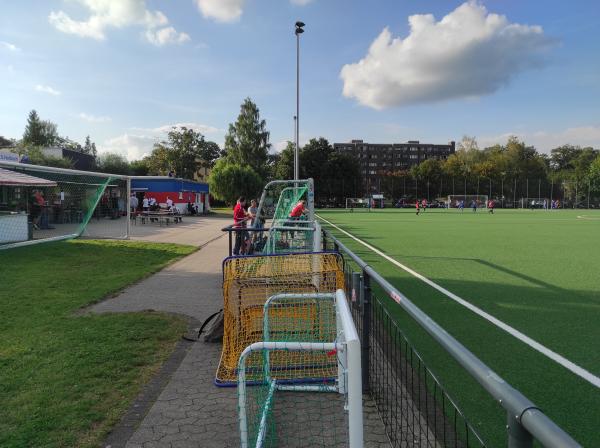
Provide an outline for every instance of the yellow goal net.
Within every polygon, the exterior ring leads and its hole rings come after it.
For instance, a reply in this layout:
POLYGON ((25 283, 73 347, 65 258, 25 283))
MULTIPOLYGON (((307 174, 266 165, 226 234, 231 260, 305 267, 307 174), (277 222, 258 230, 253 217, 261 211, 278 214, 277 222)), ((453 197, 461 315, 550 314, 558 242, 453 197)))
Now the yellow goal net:
MULTIPOLYGON (((252 343, 266 340, 281 341, 319 341, 336 339, 334 303, 324 300, 306 300, 302 298, 281 301, 265 308, 268 299, 279 294, 306 294, 333 293, 344 286, 343 262, 338 253, 300 253, 282 255, 269 255, 227 258, 223 264, 224 321, 224 332, 222 353, 215 380, 216 385, 234 385, 237 380, 237 366, 242 351, 252 343)), ((300 381, 314 379, 334 378, 338 372, 336 358, 325 353, 305 354, 282 351, 270 353, 270 368, 278 380, 300 381)), ((252 380, 253 370, 258 377, 262 374, 263 360, 255 356, 246 367, 248 380, 252 380)))

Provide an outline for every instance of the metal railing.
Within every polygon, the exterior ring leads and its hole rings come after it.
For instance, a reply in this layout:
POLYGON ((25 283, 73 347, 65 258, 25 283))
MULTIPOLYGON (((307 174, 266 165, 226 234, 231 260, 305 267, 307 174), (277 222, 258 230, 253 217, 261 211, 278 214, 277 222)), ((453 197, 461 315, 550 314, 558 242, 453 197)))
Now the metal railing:
POLYGON ((580 447, 578 443, 548 417, 529 399, 502 379, 491 369, 429 317, 370 266, 338 240, 328 231, 324 230, 322 240, 324 250, 334 250, 343 255, 345 267, 347 295, 351 298, 353 314, 361 340, 363 387, 373 398, 378 408, 392 446, 451 446, 460 447, 485 446, 484 441, 469 423, 415 349, 411 345, 396 322, 388 312, 390 300, 398 305, 413 319, 485 389, 507 413, 508 448, 531 448, 535 439, 546 447, 580 447))

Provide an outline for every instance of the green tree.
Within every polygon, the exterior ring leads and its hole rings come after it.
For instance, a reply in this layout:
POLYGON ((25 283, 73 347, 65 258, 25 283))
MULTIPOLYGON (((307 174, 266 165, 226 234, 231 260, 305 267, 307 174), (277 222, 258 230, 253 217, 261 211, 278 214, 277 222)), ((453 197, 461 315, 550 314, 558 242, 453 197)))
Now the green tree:
POLYGON ((600 153, 596 158, 590 165, 588 174, 588 178, 590 183, 591 191, 596 195, 600 195, 600 153))
POLYGON ((98 171, 107 173, 116 174, 129 174, 129 164, 125 157, 119 154, 113 153, 105 153, 100 155, 97 159, 96 164, 98 171))
POLYGON ((0 147, 9 147, 14 145, 14 141, 10 139, 8 139, 2 136, 0 136, 0 147))
POLYGON ((144 176, 148 175, 149 169, 148 163, 146 158, 141 160, 135 160, 129 163, 129 174, 135 176, 144 176))
POLYGON ((568 144, 558 147, 551 150, 550 163, 552 168, 557 171, 568 170, 574 168, 572 161, 576 158, 578 153, 581 149, 580 147, 568 144))
POLYGON ((92 143, 89 135, 87 135, 85 139, 85 141, 84 145, 82 149, 82 153, 87 154, 92 154, 92 143))
POLYGON ((197 173, 202 159, 202 152, 206 143, 202 134, 194 130, 183 126, 178 128, 174 126, 167 136, 167 139, 155 144, 152 153, 149 157, 148 163, 149 169, 151 174, 158 174, 165 175, 172 171, 174 171, 178 177, 193 179, 197 173))
POLYGON ((224 149, 226 153, 226 158, 232 163, 244 166, 249 166, 264 179, 268 176, 267 164, 269 145, 269 133, 266 129, 266 121, 260 119, 260 113, 258 108, 250 98, 246 98, 241 106, 240 113, 235 123, 229 125, 228 133, 225 137, 225 142, 224 149))
POLYGON ((40 146, 44 147, 54 145, 58 138, 57 125, 50 121, 45 121, 40 119, 36 111, 32 110, 29 114, 22 141, 25 146, 40 146))
POLYGON ((197 161, 199 169, 203 169, 204 173, 198 176, 202 178, 206 178, 208 174, 208 169, 213 168, 215 164, 217 159, 221 156, 221 150, 217 143, 210 141, 203 141, 200 147, 199 154, 200 160, 197 161))
POLYGON ((223 201, 230 205, 234 204, 239 196, 244 196, 248 198, 257 197, 263 185, 263 181, 259 175, 249 166, 244 166, 233 163, 226 159, 219 159, 216 163, 209 178, 209 185, 211 193, 215 198, 223 201))
POLYGON ((273 178, 276 179, 284 180, 293 178, 294 168, 294 150, 295 146, 293 142, 288 141, 286 146, 281 152, 274 166, 273 171, 273 178))

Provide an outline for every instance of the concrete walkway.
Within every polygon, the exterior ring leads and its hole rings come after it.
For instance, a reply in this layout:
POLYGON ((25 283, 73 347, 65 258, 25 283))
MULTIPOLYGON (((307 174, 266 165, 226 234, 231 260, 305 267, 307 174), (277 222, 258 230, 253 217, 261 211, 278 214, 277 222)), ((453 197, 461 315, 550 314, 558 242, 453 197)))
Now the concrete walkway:
MULTIPOLYGON (((220 356, 221 344, 182 341, 162 372, 163 379, 158 379, 147 394, 136 401, 132 408, 106 440, 105 447, 150 448, 154 447, 169 448, 190 447, 222 448, 239 446, 237 388, 217 388, 213 382, 220 356)), ((203 247, 198 251, 145 280, 128 288, 119 295, 94 306, 91 312, 128 312, 154 310, 182 314, 190 317, 197 323, 222 308, 222 288, 221 265, 223 258, 227 255, 228 241, 226 236, 216 239, 223 233, 219 230, 229 223, 231 219, 217 218, 204 218, 191 229, 185 229, 175 226, 154 233, 150 232, 136 237, 143 240, 192 243, 203 247)), ((390 446, 382 424, 371 402, 365 402, 365 447, 377 447, 390 446)))

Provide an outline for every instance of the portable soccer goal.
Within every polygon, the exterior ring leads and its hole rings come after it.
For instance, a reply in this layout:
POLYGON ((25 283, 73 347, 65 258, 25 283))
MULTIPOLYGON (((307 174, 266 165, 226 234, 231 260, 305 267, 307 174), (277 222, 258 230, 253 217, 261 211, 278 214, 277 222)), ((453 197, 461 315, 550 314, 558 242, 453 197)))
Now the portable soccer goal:
POLYGON ((551 201, 547 198, 529 197, 527 198, 521 198, 518 202, 518 207, 525 209, 551 209, 551 201))
POLYGON ((462 201, 463 208, 471 208, 474 202, 477 206, 477 208, 487 208, 488 204, 488 195, 448 195, 448 201, 450 208, 459 208, 462 201))
MULTIPOLYGON (((255 342, 263 341, 263 308, 266 301, 273 295, 284 293, 332 293, 344 286, 343 262, 338 253, 296 253, 294 254, 278 254, 227 258, 223 263, 224 331, 222 352, 214 383, 219 386, 235 385, 237 376, 237 368, 239 357, 245 348, 255 342)), ((305 338, 307 322, 317 321, 323 322, 327 319, 326 308, 307 303, 304 307, 277 308, 279 322, 286 318, 286 332, 298 334, 298 338, 305 338)), ((326 376, 334 376, 331 370, 326 367, 331 360, 321 356, 310 364, 314 366, 320 365, 320 370, 329 372, 326 376)), ((271 363, 277 368, 280 364, 276 356, 271 363)), ((282 361, 284 366, 290 361, 286 358, 282 361)))
POLYGON ((237 370, 239 418, 241 444, 242 448, 285 447, 343 447, 357 448, 363 446, 362 392, 361 373, 360 342, 344 292, 340 289, 333 293, 276 294, 268 298, 262 309, 262 339, 247 346, 240 355, 237 370))
POLYGON ((369 198, 346 198, 345 208, 348 210, 353 209, 365 209, 369 208, 370 203, 371 199, 369 198))
POLYGON ((283 180, 268 182, 263 191, 253 226, 260 229, 270 220, 268 233, 252 231, 254 239, 260 238, 261 252, 266 254, 308 252, 320 250, 320 229, 314 219, 314 184, 312 178, 304 180, 283 180), (306 203, 306 212, 303 216, 295 218, 290 217, 292 210, 303 199, 306 203))
POLYGON ((0 161, 0 209, 0 249, 80 237, 95 238, 127 238, 129 234, 129 201, 130 179, 125 176, 0 161))

